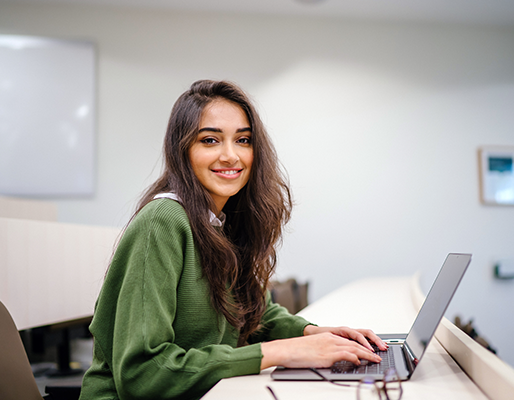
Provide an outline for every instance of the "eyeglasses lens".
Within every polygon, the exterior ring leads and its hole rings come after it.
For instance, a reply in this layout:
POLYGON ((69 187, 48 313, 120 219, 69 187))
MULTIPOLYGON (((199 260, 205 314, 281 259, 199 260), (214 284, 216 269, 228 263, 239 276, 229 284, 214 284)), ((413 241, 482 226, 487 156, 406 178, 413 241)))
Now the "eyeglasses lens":
POLYGON ((402 390, 400 378, 395 370, 389 370, 385 372, 384 381, 384 385, 388 400, 399 400, 402 396, 402 390))
POLYGON ((376 382, 373 378, 365 378, 361 380, 357 388, 357 400, 381 400, 382 398, 381 394, 376 382))

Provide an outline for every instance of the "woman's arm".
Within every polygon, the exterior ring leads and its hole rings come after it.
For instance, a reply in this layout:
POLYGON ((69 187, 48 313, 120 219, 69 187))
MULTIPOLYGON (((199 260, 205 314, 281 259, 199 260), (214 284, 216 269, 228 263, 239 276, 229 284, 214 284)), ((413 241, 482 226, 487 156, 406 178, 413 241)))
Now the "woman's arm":
POLYGON ((261 328, 257 331, 251 334, 248 340, 249 343, 257 343, 266 342, 279 339, 284 339, 294 337, 303 336, 305 327, 311 324, 303 318, 296 315, 291 315, 287 310, 287 309, 272 301, 269 291, 266 294, 266 309, 261 319, 261 328))
POLYGON ((329 332, 334 334, 354 341, 359 343, 373 352, 370 342, 374 343, 379 349, 383 351, 387 350, 388 346, 386 343, 371 330, 367 329, 354 329, 342 326, 343 327, 320 327, 312 325, 307 325, 304 330, 304 336, 308 336, 325 332, 329 332))
POLYGON ((375 354, 366 337, 383 350, 387 349, 387 345, 370 330, 357 330, 344 327, 319 327, 312 325, 307 325, 304 330, 305 336, 268 342, 261 345, 263 357, 261 361, 261 370, 273 366, 279 365, 294 368, 312 367, 321 368, 329 367, 336 361, 346 360, 358 365, 361 358, 373 362, 380 362, 381 358, 375 354))
POLYGON ((266 311, 262 318, 262 329, 250 337, 250 343, 262 342, 261 349, 263 357, 261 361, 261 370, 273 366, 281 365, 288 367, 329 367, 336 361, 345 360, 360 364, 359 359, 365 359, 375 362, 381 361, 374 353, 368 340, 377 345, 380 350, 386 350, 387 346, 373 331, 364 329, 353 329, 346 327, 319 327, 311 324, 301 317, 291 315, 284 307, 272 302, 268 292, 266 300, 266 311))

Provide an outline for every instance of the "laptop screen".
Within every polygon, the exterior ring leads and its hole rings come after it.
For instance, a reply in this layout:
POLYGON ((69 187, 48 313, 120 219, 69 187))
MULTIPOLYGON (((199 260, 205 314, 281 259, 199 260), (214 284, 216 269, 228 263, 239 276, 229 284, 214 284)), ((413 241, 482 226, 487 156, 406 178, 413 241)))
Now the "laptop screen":
POLYGON ((414 364, 417 364, 422 357, 442 318, 471 260, 471 254, 449 254, 446 259, 422 306, 414 323, 405 341, 407 347, 414 359, 414 364))

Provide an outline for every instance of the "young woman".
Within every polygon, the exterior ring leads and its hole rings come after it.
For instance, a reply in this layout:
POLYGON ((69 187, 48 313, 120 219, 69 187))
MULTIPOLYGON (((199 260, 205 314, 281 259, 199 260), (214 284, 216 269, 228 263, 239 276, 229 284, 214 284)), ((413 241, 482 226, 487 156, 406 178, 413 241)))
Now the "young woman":
POLYGON ((94 337, 94 362, 84 377, 81 399, 192 399, 200 397, 222 378, 257 373, 262 369, 277 365, 293 367, 327 367, 336 361, 346 359, 358 364, 360 359, 379 361, 366 339, 385 349, 386 345, 371 331, 346 328, 323 328, 313 325, 272 302, 266 289, 276 263, 275 247, 281 238, 283 225, 288 221, 291 210, 291 196, 287 185, 280 172, 275 151, 254 107, 241 89, 228 82, 198 81, 178 99, 171 113, 164 144, 165 169, 162 175, 145 193, 116 250, 99 297, 90 329, 94 337))

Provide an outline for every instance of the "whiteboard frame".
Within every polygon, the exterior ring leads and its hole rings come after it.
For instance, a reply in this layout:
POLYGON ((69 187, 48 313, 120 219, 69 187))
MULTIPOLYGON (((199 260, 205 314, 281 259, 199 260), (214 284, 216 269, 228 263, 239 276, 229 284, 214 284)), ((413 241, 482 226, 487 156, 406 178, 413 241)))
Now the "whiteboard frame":
POLYGON ((93 42, 18 35, 0 35, 0 194, 30 197, 58 197, 91 196, 95 193, 96 177, 96 48, 93 42))

